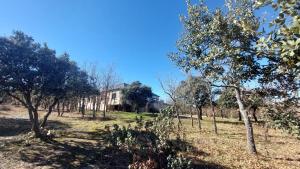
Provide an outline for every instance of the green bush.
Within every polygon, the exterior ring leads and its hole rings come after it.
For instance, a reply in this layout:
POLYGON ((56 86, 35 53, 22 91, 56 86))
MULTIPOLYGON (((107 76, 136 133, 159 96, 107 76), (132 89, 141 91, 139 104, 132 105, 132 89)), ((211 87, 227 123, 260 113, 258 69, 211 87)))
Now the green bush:
POLYGON ((128 152, 132 155, 132 161, 129 167, 134 169, 141 168, 153 169, 158 168, 190 168, 191 162, 186 159, 181 157, 177 157, 178 148, 174 147, 174 143, 170 139, 170 135, 172 134, 174 127, 173 117, 172 112, 170 108, 164 110, 152 121, 145 121, 141 118, 136 118, 136 125, 133 130, 132 126, 124 127, 114 124, 112 130, 109 130, 109 137, 107 137, 107 140, 111 145, 128 152))

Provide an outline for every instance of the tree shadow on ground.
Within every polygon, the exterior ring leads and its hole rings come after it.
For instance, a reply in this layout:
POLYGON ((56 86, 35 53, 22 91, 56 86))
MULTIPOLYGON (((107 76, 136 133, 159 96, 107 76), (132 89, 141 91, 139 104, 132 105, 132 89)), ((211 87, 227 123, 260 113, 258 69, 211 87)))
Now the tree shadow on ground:
MULTIPOLYGON (((51 141, 47 142, 36 140, 32 140, 29 144, 25 143, 25 140, 20 140, 17 142, 8 142, 1 151, 9 150, 10 156, 9 156, 37 166, 47 166, 55 169, 62 168, 92 168, 115 169, 129 168, 127 167, 132 161, 133 155, 116 147, 109 146, 105 140, 111 135, 106 131, 100 129, 92 132, 82 131, 66 131, 60 134, 60 136, 51 141)), ((30 130, 30 124, 29 120, 23 119, 14 119, 0 118, 0 135, 17 135, 30 130)), ((188 143, 183 141, 179 142, 173 142, 180 151, 186 151, 186 149, 181 149, 184 145, 189 147, 189 151, 197 157, 201 157, 209 156, 208 153, 198 150, 188 143)), ((193 162, 193 168, 226 168, 221 165, 200 160, 197 158, 190 158, 193 162)), ((49 121, 48 126, 54 128, 66 129, 68 126, 55 121, 49 121)))
MULTIPOLYGON (((27 162, 32 163, 37 166, 50 166, 53 168, 92 168, 115 169, 128 168, 128 165, 131 163, 133 155, 129 153, 121 150, 116 147, 112 147, 107 145, 105 141, 109 135, 107 131, 101 130, 93 132, 76 131, 71 137, 67 134, 56 140, 48 143, 42 142, 38 142, 37 144, 33 144, 29 147, 23 148, 19 153, 21 160, 27 162)), ((186 151, 181 147, 189 147, 189 151, 193 154, 197 156, 209 156, 209 154, 205 152, 198 150, 188 143, 183 141, 179 142, 178 140, 173 144, 176 144, 176 148, 180 151, 186 151)), ((217 168, 226 168, 218 164, 206 162, 198 159, 200 158, 190 158, 193 162, 193 168, 197 169, 206 168, 210 169, 217 168)))
MULTIPOLYGON (((29 132, 31 129, 31 123, 28 119, 24 119, 8 118, 0 117, 0 136, 4 136, 2 137, 9 136, 15 136, 29 132)), ((47 128, 56 129, 66 129, 70 127, 69 125, 57 121, 53 121, 49 120, 47 123, 47 128)))
POLYGON ((106 133, 90 132, 77 132, 72 137, 64 136, 48 143, 44 142, 39 142, 23 149, 19 151, 20 159, 26 162, 32 163, 38 166, 50 166, 53 168, 102 168, 106 169, 123 168, 128 168, 129 162, 131 161, 131 157, 129 153, 121 151, 115 147, 111 147, 104 144, 103 139, 106 133), (84 136, 87 138, 80 138, 84 136))
POLYGON ((216 163, 209 162, 199 159, 199 157, 206 157, 210 156, 210 154, 201 150, 200 150, 192 145, 192 144, 185 141, 176 139, 177 140, 172 140, 172 149, 174 149, 181 152, 189 152, 184 154, 187 154, 188 156, 187 160, 188 159, 192 160, 192 168, 195 169, 227 169, 227 167, 221 165, 216 163))

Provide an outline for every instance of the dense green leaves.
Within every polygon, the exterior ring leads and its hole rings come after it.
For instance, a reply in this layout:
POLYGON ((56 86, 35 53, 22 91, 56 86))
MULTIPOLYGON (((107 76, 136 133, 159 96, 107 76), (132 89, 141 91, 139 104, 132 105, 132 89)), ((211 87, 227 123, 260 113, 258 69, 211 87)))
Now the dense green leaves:
POLYGON ((138 112, 139 110, 139 108, 144 107, 149 100, 150 99, 152 98, 152 91, 150 87, 143 85, 138 81, 137 81, 125 87, 122 91, 123 96, 122 100, 127 102, 123 104, 129 104, 133 106, 134 110, 138 112))
POLYGON ((67 53, 60 57, 56 57, 55 50, 50 49, 46 44, 42 45, 34 41, 33 38, 23 33, 18 31, 9 37, 0 37, 0 91, 5 93, 22 103, 28 110, 29 116, 33 124, 32 127, 36 135, 40 135, 39 130, 39 126, 38 109, 41 103, 46 99, 53 99, 53 103, 50 104, 49 111, 51 113, 52 108, 57 102, 60 99, 71 93, 76 96, 85 96, 97 92, 93 84, 89 84, 89 76, 78 68, 74 62, 71 62, 67 53))

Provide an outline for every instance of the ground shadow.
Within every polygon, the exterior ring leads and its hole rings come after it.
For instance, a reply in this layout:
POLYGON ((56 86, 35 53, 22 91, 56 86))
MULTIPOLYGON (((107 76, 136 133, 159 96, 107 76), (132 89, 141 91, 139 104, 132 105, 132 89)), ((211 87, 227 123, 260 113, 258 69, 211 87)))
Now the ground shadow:
MULTIPOLYGON (((14 118, 10 118, 0 117, 0 136, 15 136, 17 135, 26 133, 30 131, 31 127, 31 122, 27 119, 23 119, 17 118, 19 119, 14 118)), ((47 123, 47 128, 56 129, 66 129, 70 127, 69 125, 57 121, 53 121, 49 120, 47 123)))
POLYGON ((173 150, 184 152, 190 152, 187 154, 192 154, 193 157, 188 157, 192 162, 192 168, 195 169, 227 169, 227 167, 221 165, 216 163, 209 162, 199 159, 199 157, 205 157, 210 156, 210 154, 199 149, 195 147, 190 143, 180 139, 175 139, 177 140, 172 140, 172 144, 171 145, 173 150))
POLYGON ((197 161, 193 161, 193 163, 192 168, 195 169, 229 169, 229 168, 218 164, 204 161, 200 160, 195 160, 197 161))
POLYGON ((110 147, 104 144, 102 140, 106 133, 83 132, 80 134, 88 135, 88 137, 83 140, 75 135, 72 137, 68 137, 70 139, 66 139, 67 137, 63 136, 64 140, 60 141, 52 141, 47 143, 43 142, 40 142, 29 147, 25 149, 23 149, 19 152, 21 160, 27 162, 32 163, 38 166, 50 166, 53 168, 102 168, 106 169, 123 168, 128 168, 129 162, 131 161, 131 157, 129 153, 121 151, 115 147, 110 147), (93 142, 90 140, 94 140, 93 142))

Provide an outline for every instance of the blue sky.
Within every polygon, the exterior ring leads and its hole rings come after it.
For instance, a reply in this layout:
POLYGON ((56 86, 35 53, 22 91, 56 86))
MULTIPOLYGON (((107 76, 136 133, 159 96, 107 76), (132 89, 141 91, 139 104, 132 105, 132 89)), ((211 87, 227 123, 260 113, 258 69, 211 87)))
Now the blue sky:
MULTIPOLYGON (((179 20, 179 16, 186 13, 186 9, 185 0, 42 0, 0 0, 0 36, 9 36, 13 30, 20 30, 32 36, 37 42, 47 42, 49 46, 57 51, 57 55, 67 51, 75 61, 80 65, 92 63, 97 64, 100 69, 112 64, 116 67, 117 72, 123 81, 128 83, 138 80, 151 87, 155 93, 162 96, 163 100, 166 97, 160 87, 158 78, 164 78, 171 75, 179 80, 184 77, 183 73, 168 59, 167 54, 176 50, 176 41, 179 37, 182 31, 182 26, 179 20)), ((223 1, 221 0, 208 1, 209 7, 221 6, 223 1)))

